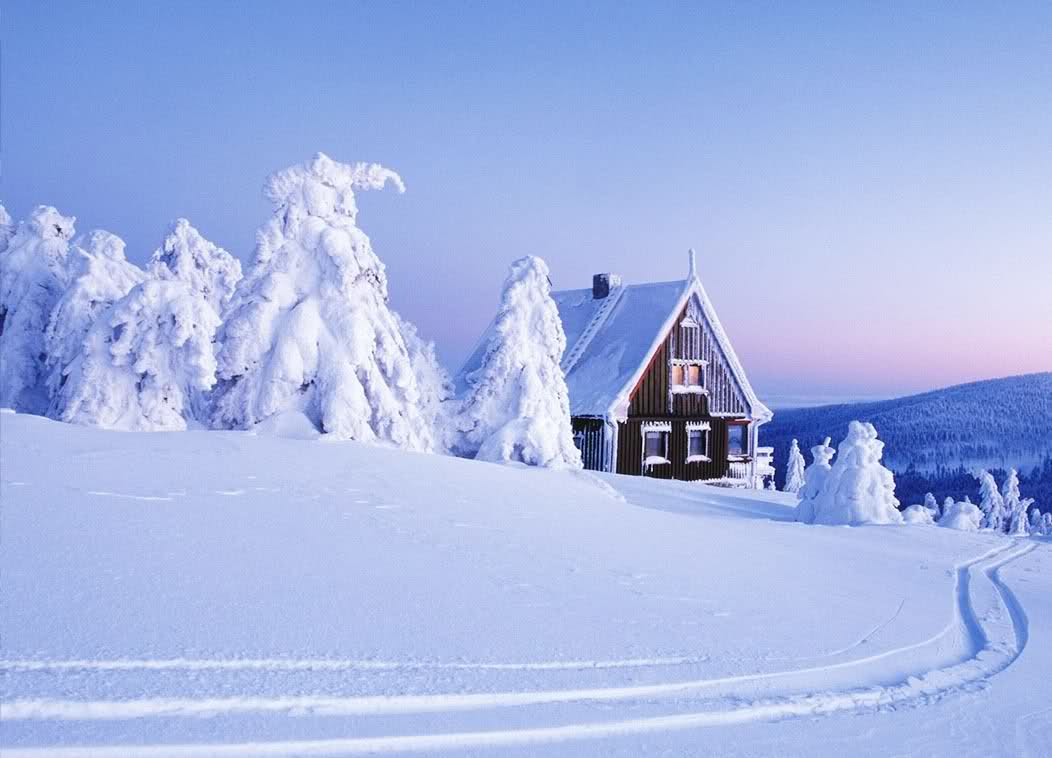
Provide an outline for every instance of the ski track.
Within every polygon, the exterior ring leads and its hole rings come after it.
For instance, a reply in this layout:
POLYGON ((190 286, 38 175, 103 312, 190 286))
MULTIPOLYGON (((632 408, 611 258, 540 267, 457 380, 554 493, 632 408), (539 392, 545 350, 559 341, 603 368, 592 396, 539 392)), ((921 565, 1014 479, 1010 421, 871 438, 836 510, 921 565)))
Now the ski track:
MULTIPOLYGON (((127 701, 16 700, 5 704, 2 721, 33 719, 116 720, 152 717, 187 717, 269 712, 302 715, 369 715, 446 712, 491 708, 686 696, 731 685, 728 690, 702 702, 710 707, 696 712, 615 721, 471 732, 267 742, 134 746, 136 756, 250 755, 322 755, 427 751, 536 744, 683 729, 713 727, 884 707, 912 701, 932 701, 990 678, 1014 663, 1028 642, 1029 628, 1025 610, 1000 576, 1000 568, 1035 549, 1037 544, 1012 541, 956 566, 953 619, 943 631, 925 641, 847 662, 779 672, 649 685, 548 691, 398 696, 175 699, 162 698, 127 701), (932 659, 913 673, 896 673, 894 682, 882 683, 888 672, 866 670, 876 663, 901 658, 929 648, 932 659), (797 693, 764 698, 740 685, 765 684, 804 676, 797 693), (978 575, 986 579, 1000 608, 976 611, 972 580, 978 575), (853 684, 840 688, 835 686, 839 674, 849 671, 853 684), (946 642, 961 638, 959 644, 946 651, 946 642)), ((5 756, 127 755, 128 746, 5 749, 5 756)), ((2 668, 17 668, 22 664, 69 665, 89 663, 99 667, 140 663, 170 665, 177 661, 8 662, 2 668)), ((449 666, 503 666, 515 668, 550 668, 554 662, 533 664, 438 664, 449 666)), ((636 665, 663 665, 642 660, 627 662, 636 665)))

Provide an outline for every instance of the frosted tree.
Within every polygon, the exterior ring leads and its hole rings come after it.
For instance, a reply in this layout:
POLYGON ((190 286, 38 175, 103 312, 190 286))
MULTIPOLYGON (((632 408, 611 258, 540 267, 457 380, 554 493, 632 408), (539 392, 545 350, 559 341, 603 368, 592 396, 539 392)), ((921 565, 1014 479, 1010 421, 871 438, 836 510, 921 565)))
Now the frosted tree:
POLYGON ((271 175, 264 192, 275 208, 272 218, 258 231, 254 267, 239 285, 219 338, 219 379, 212 422, 218 426, 248 427, 271 416, 288 411, 303 411, 320 430, 339 438, 391 444, 406 449, 429 451, 436 447, 435 434, 426 417, 420 387, 398 318, 389 308, 386 273, 366 234, 357 225, 356 190, 381 189, 388 181, 404 191, 399 175, 377 164, 340 164, 320 153, 309 162, 271 175))
POLYGON ((975 474, 980 483, 980 502, 979 507, 983 515, 981 527, 998 531, 1003 530, 1004 518, 1004 500, 998 489, 993 476, 987 470, 982 470, 975 474))
POLYGON ((1024 498, 1020 500, 1019 507, 1013 512, 1008 531, 1010 535, 1018 537, 1028 536, 1030 533, 1029 510, 1034 501, 1032 498, 1024 498))
POLYGON ((974 532, 980 529, 983 519, 983 514, 979 507, 969 502, 957 502, 946 508, 938 522, 938 526, 964 531, 974 532))
POLYGON ((936 514, 936 521, 943 514, 947 512, 955 503, 954 498, 949 496, 945 497, 943 502, 941 508, 937 509, 936 514))
POLYGON ((1047 536, 1052 536, 1052 512, 1044 512, 1041 517, 1042 535, 1047 536))
POLYGON ((219 316, 223 315, 242 276, 241 263, 226 251, 203 237, 185 218, 179 218, 172 224, 160 247, 154 252, 149 265, 150 275, 162 279, 178 279, 185 282, 193 289, 201 293, 219 316))
POLYGON ((454 388, 450 376, 438 360, 433 342, 420 337, 415 325, 393 312, 405 341, 410 363, 418 384, 420 412, 428 428, 434 430, 434 450, 447 453, 454 441, 453 416, 453 400, 454 388))
POLYGON ((927 509, 931 512, 933 519, 938 520, 942 512, 938 503, 932 492, 925 493, 923 507, 927 509))
POLYGON ((1017 522, 1021 505, 1021 498, 1019 484, 1019 480, 1017 472, 1015 468, 1011 469, 1002 486, 1002 495, 1004 506, 1004 519, 1003 528, 1007 531, 1012 531, 1013 525, 1017 522))
POLYGON ((848 434, 838 447, 836 461, 823 482, 821 490, 812 502, 815 523, 828 524, 893 524, 902 522, 902 516, 898 508, 899 502, 894 495, 895 486, 893 474, 880 463, 884 445, 877 437, 873 424, 853 421, 849 425, 848 434))
POLYGON ((805 462, 799 448, 798 441, 793 439, 788 456, 784 491, 793 494, 798 494, 804 486, 805 478, 805 462))
POLYGON ((797 520, 806 523, 812 523, 815 517, 814 502, 820 493, 831 468, 830 462, 836 451, 830 446, 831 438, 827 436, 822 444, 812 447, 812 464, 805 471, 805 482, 800 494, 801 499, 797 509, 797 520))
POLYGON ((96 319, 85 340, 83 357, 69 374, 62 394, 63 402, 59 419, 68 422, 134 431, 183 430, 192 414, 192 400, 195 394, 207 391, 214 385, 216 368, 213 339, 220 322, 208 301, 182 281, 148 279, 135 287, 96 319))
POLYGON ((102 230, 95 230, 74 240, 68 259, 68 268, 71 282, 52 310, 45 337, 46 349, 47 384, 50 401, 48 415, 60 419, 69 400, 66 392, 68 374, 79 369, 79 363, 84 357, 84 343, 90 329, 100 315, 145 278, 144 272, 125 259, 125 243, 117 236, 102 230))
POLYGON ((484 460, 553 467, 581 468, 580 454, 574 444, 569 409, 569 395, 560 362, 566 343, 561 320, 550 292, 549 269, 541 258, 529 256, 515 261, 504 284, 497 316, 480 367, 466 377, 468 387, 458 422, 459 437, 456 447, 457 453, 484 460))
POLYGON ((9 241, 14 234, 15 228, 11 217, 4 206, 0 203, 0 255, 7 249, 9 241))
POLYGON ((67 278, 66 264, 69 242, 73 235, 75 218, 62 216, 54 207, 38 206, 20 226, 0 256, 0 407, 11 407, 24 412, 44 413, 48 404, 45 383, 45 334, 51 312, 66 286, 67 278))
POLYGON ((1044 534, 1042 526, 1042 515, 1039 509, 1035 507, 1030 510, 1029 525, 1030 533, 1034 535, 1042 535, 1044 534))

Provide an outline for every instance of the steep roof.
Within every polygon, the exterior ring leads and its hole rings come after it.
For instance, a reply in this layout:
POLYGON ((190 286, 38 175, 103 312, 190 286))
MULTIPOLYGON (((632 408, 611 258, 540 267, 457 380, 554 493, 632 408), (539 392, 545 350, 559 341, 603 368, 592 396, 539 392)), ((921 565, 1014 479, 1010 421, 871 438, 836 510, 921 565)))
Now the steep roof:
MULTIPOLYGON (((773 413, 757 398, 698 278, 693 275, 685 280, 612 287, 607 298, 593 299, 592 288, 555 291, 550 294, 557 305, 567 341, 567 348, 562 361, 568 388, 572 415, 624 417, 633 390, 691 296, 696 296, 753 419, 768 420, 773 413)), ((456 382, 458 394, 466 390, 466 376, 481 366, 493 326, 492 322, 457 376, 456 382)))

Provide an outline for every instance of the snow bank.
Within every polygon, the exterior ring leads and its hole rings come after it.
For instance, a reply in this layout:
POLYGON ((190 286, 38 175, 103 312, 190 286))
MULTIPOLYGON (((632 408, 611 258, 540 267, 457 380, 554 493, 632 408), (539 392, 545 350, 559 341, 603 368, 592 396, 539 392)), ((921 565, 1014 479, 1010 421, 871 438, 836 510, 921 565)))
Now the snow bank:
POLYGON ((915 525, 935 525, 935 520, 931 511, 923 505, 916 504, 908 507, 902 512, 903 523, 915 525))
POLYGON ((504 284, 500 306, 481 366, 465 378, 469 388, 458 423, 461 435, 456 448, 460 454, 496 462, 518 462, 536 466, 581 468, 581 457, 573 441, 568 392, 560 362, 566 343, 557 308, 550 295, 549 269, 541 258, 529 256, 514 262, 504 284))
MULTIPOLYGON (((38 206, 20 226, 0 255, 0 405, 31 413, 45 413, 48 404, 45 387, 45 334, 51 312, 62 293, 67 281, 66 261, 69 243, 74 233, 75 218, 62 216, 54 207, 38 206)), ((10 222, 5 210, 6 226, 10 222)))
POLYGON ((291 410, 303 411, 318 428, 339 438, 388 443, 411 450, 433 450, 437 444, 422 404, 421 390, 398 318, 389 308, 385 269, 364 232, 356 224, 355 189, 381 189, 388 181, 404 191, 399 175, 376 164, 345 165, 319 154, 312 160, 271 176, 264 191, 275 207, 273 217, 258 231, 255 264, 247 277, 241 280, 220 336, 219 377, 213 421, 217 426, 247 428, 275 414, 291 410))
POLYGON ((902 518, 894 492, 895 485, 892 472, 880 464, 884 444, 877 439, 877 433, 872 424, 854 421, 849 424, 848 434, 838 447, 836 461, 827 475, 818 494, 810 503, 813 513, 813 523, 828 524, 887 524, 902 523, 902 518))
POLYGON ((946 508, 938 523, 939 526, 970 532, 978 531, 983 520, 983 514, 979 507, 969 502, 956 502, 950 507, 946 508))

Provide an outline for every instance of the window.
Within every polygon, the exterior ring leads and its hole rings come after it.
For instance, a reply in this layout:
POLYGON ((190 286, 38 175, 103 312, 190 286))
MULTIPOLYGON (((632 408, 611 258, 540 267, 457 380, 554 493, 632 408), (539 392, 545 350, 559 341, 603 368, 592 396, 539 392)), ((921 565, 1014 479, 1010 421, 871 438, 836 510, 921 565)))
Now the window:
POLYGON ((645 422, 641 428, 643 440, 642 451, 642 464, 645 471, 648 467, 669 463, 669 440, 671 433, 671 422, 645 422))
POLYGON ((706 422, 688 422, 686 424, 687 446, 686 463, 709 461, 709 442, 710 424, 706 422))
POLYGON ((743 457, 747 455, 748 447, 746 433, 748 427, 744 424, 728 424, 728 457, 743 457))
POLYGON ((670 388, 673 393, 696 392, 704 392, 704 362, 699 360, 673 359, 670 368, 670 388))
POLYGON ((702 383, 701 365, 688 365, 686 374, 686 384, 689 386, 696 386, 700 387, 702 383))

